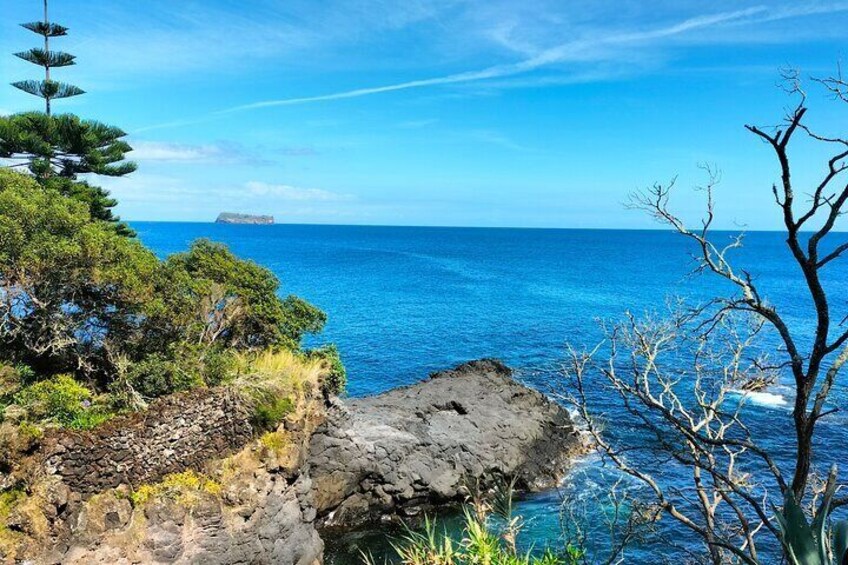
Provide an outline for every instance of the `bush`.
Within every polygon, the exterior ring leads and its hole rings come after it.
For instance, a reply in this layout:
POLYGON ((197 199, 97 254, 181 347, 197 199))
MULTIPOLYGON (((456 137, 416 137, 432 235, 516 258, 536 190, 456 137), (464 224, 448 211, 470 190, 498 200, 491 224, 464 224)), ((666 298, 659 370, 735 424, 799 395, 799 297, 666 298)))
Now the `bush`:
MULTIPOLYGON (((402 565, 476 565, 480 564, 499 565, 576 565, 588 562, 585 551, 568 543, 563 551, 557 552, 549 549, 535 554, 521 553, 518 548, 518 540, 524 525, 522 517, 513 514, 513 501, 515 480, 499 483, 491 494, 480 491, 480 485, 469 485, 471 490, 469 503, 464 510, 464 526, 460 539, 436 532, 436 524, 426 518, 423 531, 408 530, 406 536, 393 545, 402 565)), ((364 562, 369 565, 374 561, 364 554, 364 562)))
POLYGON ((239 259, 223 245, 205 240, 193 242, 188 252, 173 255, 164 262, 156 280, 156 300, 149 305, 145 342, 148 347, 158 348, 161 344, 178 341, 238 349, 258 349, 277 346, 298 348, 304 334, 320 332, 326 320, 326 314, 294 295, 282 300, 277 294, 280 283, 271 271, 252 262, 239 259))
POLYGON ((289 414, 294 410, 294 403, 292 399, 288 397, 281 398, 269 398, 258 403, 254 406, 252 420, 254 427, 260 430, 274 430, 284 419, 289 414))
POLYGON ((91 391, 67 375, 59 375, 24 388, 14 395, 14 402, 24 410, 28 421, 33 422, 49 422, 76 429, 87 429, 99 424, 110 418, 112 414, 103 407, 93 403, 94 396, 91 391))
POLYGON ((47 375, 76 371, 86 376, 104 378, 113 368, 104 347, 107 342, 120 346, 130 340, 152 290, 151 281, 158 265, 156 257, 138 242, 119 235, 110 224, 92 220, 86 205, 39 185, 27 176, 0 168, 0 318, 5 322, 0 330, 0 353, 6 361, 27 363, 40 373, 47 375))
MULTIPOLYGON (((271 348, 299 349, 304 334, 321 331, 327 316, 314 306, 294 296, 282 299, 277 294, 280 282, 269 270, 233 255, 225 246, 203 240, 194 243, 188 252, 175 254, 162 263, 138 241, 120 235, 114 224, 91 218, 89 202, 63 195, 48 186, 74 187, 57 179, 44 188, 27 176, 0 168, 0 320, 0 361, 10 364, 27 363, 42 377, 70 373, 99 391, 115 390, 128 399, 140 396, 151 398, 197 386, 219 384, 233 378, 235 352, 271 348)), ((0 377, 0 404, 7 395, 5 372, 0 377)), ((89 412, 83 426, 98 418, 89 412)))
POLYGON ((323 383, 323 389, 330 394, 341 394, 346 388, 347 380, 346 369, 342 361, 338 350, 335 344, 329 344, 317 349, 310 350, 308 354, 309 358, 319 359, 327 363, 328 367, 328 371, 323 383))
MULTIPOLYGON (((486 517, 477 515, 469 509, 465 510, 465 523, 460 539, 453 538, 446 534, 437 533, 435 522, 426 519, 423 531, 409 531, 405 537, 393 545, 402 565, 475 565, 479 564, 502 565, 577 565, 584 562, 585 555, 583 551, 570 546, 562 553, 547 550, 537 555, 519 553, 511 546, 512 540, 497 531, 486 517)), ((366 565, 374 565, 374 561, 366 555, 363 560, 366 565)))

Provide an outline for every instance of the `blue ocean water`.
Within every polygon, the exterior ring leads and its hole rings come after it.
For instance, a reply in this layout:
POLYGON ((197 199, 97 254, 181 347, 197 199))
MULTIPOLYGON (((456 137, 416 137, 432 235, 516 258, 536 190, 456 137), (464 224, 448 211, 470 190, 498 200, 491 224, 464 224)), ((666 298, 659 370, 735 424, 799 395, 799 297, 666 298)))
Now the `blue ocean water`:
MULTIPOLYGON (((663 311, 668 298, 682 296, 698 299, 728 292, 730 287, 713 277, 693 276, 692 244, 667 231, 644 231, 377 227, 289 225, 261 226, 133 222, 143 242, 161 256, 185 250, 192 240, 203 237, 226 243, 236 253, 274 270, 283 283, 282 294, 295 293, 325 310, 330 317, 325 332, 314 341, 337 343, 349 372, 349 394, 356 396, 375 393, 420 380, 429 373, 478 357, 497 357, 514 367, 529 384, 545 389, 564 357, 566 343, 592 347, 602 338, 598 320, 618 320, 627 312, 663 311)), ((751 272, 763 293, 796 328, 813 328, 809 301, 798 269, 785 247, 781 233, 749 233, 743 248, 735 252, 735 263, 751 272)), ((557 538, 559 495, 547 492, 524 501, 522 508, 529 522, 528 535, 538 545, 557 538)), ((845 265, 834 264, 826 275, 837 320, 848 314, 848 279, 845 265)), ((844 417, 838 413, 824 429, 832 445, 848 446, 844 417)), ((590 464, 572 479, 578 489, 591 482, 602 489, 603 476, 590 464)), ((753 406, 765 427, 787 407, 766 403, 753 406)), ((790 447, 788 431, 773 438, 776 447, 790 447)), ((730 239, 730 233, 718 233, 717 240, 730 239)))

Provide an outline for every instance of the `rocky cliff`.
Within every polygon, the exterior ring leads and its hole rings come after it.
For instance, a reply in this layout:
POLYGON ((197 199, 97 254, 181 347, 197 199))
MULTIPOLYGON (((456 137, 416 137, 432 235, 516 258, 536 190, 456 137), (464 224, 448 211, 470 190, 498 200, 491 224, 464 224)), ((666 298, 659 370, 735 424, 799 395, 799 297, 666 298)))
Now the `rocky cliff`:
POLYGON ((325 401, 318 393, 304 396, 303 404, 277 430, 251 440, 244 435, 247 415, 224 390, 220 403, 212 392, 184 395, 154 404, 147 412, 101 430, 53 438, 16 470, 16 488, 22 489, 14 505, 0 512, 0 557, 6 562, 94 564, 153 563, 255 563, 311 565, 322 562, 321 528, 359 525, 373 520, 415 515, 423 508, 463 499, 464 480, 478 481, 484 487, 501 477, 519 477, 518 487, 533 490, 551 486, 563 475, 571 456, 581 448, 567 413, 542 395, 513 381, 508 367, 485 359, 439 373, 422 383, 369 398, 325 401), (90 481, 75 469, 92 467, 91 457, 113 443, 123 437, 129 445, 99 457, 110 470, 95 470, 90 481), (196 457, 209 446, 222 446, 220 456, 201 464, 196 457), (150 453, 160 447, 172 451, 167 457, 150 453), (199 430, 211 437, 185 441, 199 430), (109 489, 117 476, 121 485, 109 489))
POLYGON ((498 361, 482 360, 462 365, 453 370, 434 374, 428 381, 372 397, 334 403, 325 422, 313 434, 310 446, 310 473, 313 483, 313 503, 324 525, 355 525, 363 522, 417 514, 424 508, 460 500, 467 494, 464 489, 465 480, 478 480, 483 489, 504 477, 516 477, 519 490, 536 490, 553 487, 564 473, 570 460, 581 448, 577 433, 566 411, 541 394, 514 381, 510 370, 498 361))

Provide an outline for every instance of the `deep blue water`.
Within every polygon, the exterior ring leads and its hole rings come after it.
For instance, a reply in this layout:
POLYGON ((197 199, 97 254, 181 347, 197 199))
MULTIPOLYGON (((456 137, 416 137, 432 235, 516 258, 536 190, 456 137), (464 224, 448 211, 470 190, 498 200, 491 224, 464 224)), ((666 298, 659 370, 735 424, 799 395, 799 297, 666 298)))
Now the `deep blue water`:
MULTIPOLYGON (((356 395, 375 393, 424 378, 430 372, 480 357, 498 357, 514 367, 528 383, 545 389, 564 354, 565 342, 592 347, 602 336, 596 321, 620 319, 627 310, 637 313, 664 309, 667 298, 680 295, 699 299, 729 290, 713 277, 692 277, 691 245, 668 231, 635 231, 424 228, 286 225, 266 226, 240 226, 182 223, 133 223, 143 241, 161 256, 184 250, 193 239, 204 237, 226 243, 234 252, 272 269, 281 279, 284 294, 295 293, 327 311, 330 320, 317 342, 332 341, 339 346, 349 373, 349 394, 356 395)), ((811 328, 810 307, 800 276, 778 232, 748 234, 745 247, 736 253, 736 262, 751 271, 764 293, 795 327, 811 328)), ((528 536, 540 545, 557 538, 559 494, 547 493, 523 502, 522 511, 529 519, 528 536)), ((837 264, 827 273, 837 319, 847 314, 848 280, 846 268, 837 264)), ((848 446, 844 417, 838 414, 825 429, 830 445, 848 446)), ((603 475, 588 462, 572 482, 578 490, 604 481, 603 475)), ((775 416, 785 419, 782 406, 753 406, 766 429, 775 416)), ((774 448, 791 447, 786 434, 774 435, 774 448)))

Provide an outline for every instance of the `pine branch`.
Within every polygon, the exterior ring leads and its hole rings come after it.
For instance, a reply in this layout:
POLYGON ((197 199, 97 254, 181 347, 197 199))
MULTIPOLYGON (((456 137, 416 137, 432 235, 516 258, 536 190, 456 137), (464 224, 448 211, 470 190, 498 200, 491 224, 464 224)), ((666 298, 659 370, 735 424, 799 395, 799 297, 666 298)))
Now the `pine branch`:
POLYGON ((47 37, 52 37, 63 36, 67 34, 68 28, 54 23, 39 22, 22 23, 21 26, 37 34, 47 37))
POLYGON ((74 65, 75 56, 70 54, 58 51, 45 51, 44 49, 34 48, 24 52, 15 53, 14 55, 28 62, 44 67, 56 68, 74 65))
POLYGON ((83 94, 85 91, 73 85, 50 80, 41 81, 33 80, 19 81, 11 84, 15 87, 25 92, 46 99, 54 99, 65 98, 83 94))

